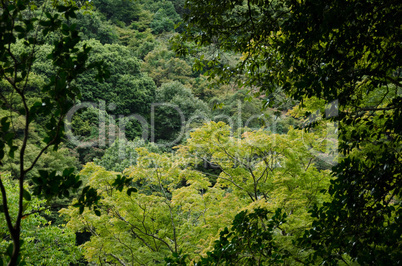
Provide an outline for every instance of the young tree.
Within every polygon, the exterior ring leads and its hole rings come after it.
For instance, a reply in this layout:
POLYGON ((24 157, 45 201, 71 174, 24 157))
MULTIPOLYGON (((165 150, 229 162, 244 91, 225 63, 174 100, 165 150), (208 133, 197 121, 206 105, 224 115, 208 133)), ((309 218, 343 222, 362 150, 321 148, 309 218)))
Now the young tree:
MULTIPOLYGON (((42 215, 50 215, 50 211, 45 208, 46 204, 46 200, 40 200, 34 197, 31 201, 25 203, 26 207, 24 211, 23 221, 21 224, 21 239, 26 243, 21 250, 21 255, 25 263, 29 265, 47 265, 57 263, 65 265, 78 262, 82 255, 79 249, 75 244, 75 236, 74 232, 63 225, 54 225, 42 215)), ((18 199, 19 189, 16 180, 11 180, 10 175, 2 173, 2 182, 7 192, 7 196, 10 215, 15 218, 18 210, 18 199)), ((9 236, 6 220, 0 219, 0 235, 2 235, 2 240, 0 243, 0 250, 6 250, 6 253, 0 255, 0 261, 6 258, 8 253, 12 251, 11 249, 7 250, 10 247, 11 239, 5 236, 9 236)))
MULTIPOLYGON (((80 214, 78 209, 70 207, 61 211, 70 218, 67 226, 75 231, 87 231, 92 233, 91 239, 81 246, 86 250, 85 255, 88 261, 99 263, 105 262, 114 263, 135 264, 140 261, 147 266, 162 263, 164 257, 171 257, 180 253, 187 254, 185 261, 196 261, 208 255, 220 231, 229 226, 236 214, 243 209, 251 210, 260 207, 272 212, 280 206, 288 216, 288 223, 275 230, 275 241, 278 248, 288 251, 291 255, 287 262, 291 262, 304 256, 308 252, 289 248, 289 243, 304 232, 299 228, 308 228, 312 222, 307 213, 308 208, 315 203, 321 204, 327 198, 317 192, 329 185, 328 171, 318 171, 310 159, 314 156, 307 152, 314 134, 305 137, 305 144, 297 138, 298 131, 290 130, 288 136, 279 136, 266 131, 246 132, 242 138, 229 137, 231 129, 222 122, 206 125, 192 133, 186 144, 180 147, 175 154, 155 153, 143 147, 136 149, 136 162, 121 173, 109 171, 92 163, 87 164, 81 172, 84 182, 89 186, 96 189, 101 198, 99 202, 99 217, 88 209, 80 214), (206 171, 201 171, 198 166, 205 160, 219 168, 221 172, 217 177, 217 181, 213 186, 206 171), (121 186, 116 191, 116 182, 126 183, 127 187, 121 186)), ((239 257, 247 256, 247 249, 239 248, 239 257)), ((263 235, 268 236, 273 233, 266 231, 263 235)), ((263 249, 263 254, 269 251, 263 249)))
POLYGON ((292 255, 285 261, 288 263, 302 260, 309 252, 298 247, 291 247, 292 240, 302 236, 305 229, 310 228, 312 220, 307 213, 315 204, 320 205, 329 200, 328 195, 321 195, 320 191, 328 188, 330 177, 329 171, 320 171, 315 166, 315 159, 319 152, 325 151, 328 147, 334 145, 326 140, 324 135, 318 133, 308 133, 290 128, 287 134, 275 134, 265 130, 249 131, 241 129, 245 132, 238 136, 232 133, 230 127, 221 122, 211 122, 191 133, 191 138, 180 148, 179 152, 186 152, 189 157, 193 158, 192 162, 196 165, 205 163, 218 170, 218 175, 207 174, 216 179, 215 187, 229 190, 246 205, 248 210, 255 208, 263 208, 273 212, 277 209, 282 209, 287 216, 287 223, 282 225, 276 230, 281 233, 275 238, 282 249, 287 249, 292 255))
MULTIPOLYGON (((72 106, 76 97, 80 94, 79 89, 74 85, 74 80, 87 69, 96 66, 86 64, 90 48, 86 46, 79 47, 80 38, 74 24, 69 23, 69 19, 75 17, 75 12, 78 8, 72 5, 55 5, 45 2, 39 10, 35 10, 34 3, 26 0, 1 1, 0 18, 0 79, 8 84, 0 90, 1 108, 9 112, 0 120, 0 162, 2 163, 6 153, 11 158, 18 156, 19 166, 18 173, 11 178, 18 180, 18 194, 17 207, 11 205, 3 179, 0 179, 0 187, 2 200, 0 211, 3 213, 12 242, 9 247, 9 265, 16 265, 20 263, 21 237, 21 228, 22 220, 26 212, 26 202, 32 200, 27 188, 27 174, 32 171, 45 151, 52 147, 56 150, 63 137, 64 116, 72 106), (32 68, 38 51, 45 38, 49 33, 53 33, 55 41, 48 57, 53 62, 54 73, 44 85, 38 89, 42 99, 30 99, 30 80, 35 77, 32 68), (43 144, 39 149, 32 160, 27 160, 27 146, 32 136, 32 126, 34 122, 44 126, 43 135, 43 144), (20 115, 22 119, 22 130, 16 130, 15 123, 20 115), (18 136, 22 136, 22 142, 16 155, 17 146, 15 140, 18 136), (14 49, 16 44, 22 42, 26 49, 14 49), (16 210, 14 217, 11 210, 16 210)), ((40 176, 34 177, 31 181, 34 185, 34 194, 50 199, 57 195, 61 197, 69 195, 69 189, 79 187, 80 182, 71 169, 58 172, 39 171, 40 176)))
POLYGON ((241 206, 234 195, 228 195, 221 189, 207 188, 210 184, 205 176, 197 172, 182 168, 184 163, 167 154, 159 154, 153 153, 144 148, 138 148, 137 164, 126 169, 123 174, 107 170, 92 163, 87 164, 81 172, 84 181, 91 187, 96 189, 101 198, 99 202, 100 216, 87 209, 81 215, 77 209, 72 207, 60 211, 69 217, 68 227, 79 232, 86 231, 91 233, 91 240, 81 245, 85 250, 85 256, 88 261, 96 263, 112 263, 153 265, 163 263, 163 258, 181 250, 190 255, 189 259, 193 259, 210 245, 218 231, 222 227, 227 226, 241 206), (127 188, 122 186, 120 190, 114 186, 116 180, 126 179, 130 181, 127 188), (186 181, 186 186, 181 185, 186 181))

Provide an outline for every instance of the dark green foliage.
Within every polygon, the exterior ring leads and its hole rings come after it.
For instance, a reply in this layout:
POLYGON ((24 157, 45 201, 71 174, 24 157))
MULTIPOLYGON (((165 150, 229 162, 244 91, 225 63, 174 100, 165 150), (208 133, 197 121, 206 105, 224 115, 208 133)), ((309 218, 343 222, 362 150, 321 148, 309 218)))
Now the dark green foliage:
MULTIPOLYGON (((93 47, 93 52, 89 59, 92 62, 101 60, 108 68, 110 75, 104 82, 98 82, 95 78, 95 72, 93 71, 80 76, 76 83, 81 87, 82 96, 82 100, 92 103, 96 108, 85 108, 78 111, 73 121, 73 125, 74 135, 82 137, 79 139, 97 139, 99 134, 98 128, 100 115, 103 113, 107 127, 114 123, 117 126, 125 129, 125 136, 129 139, 133 139, 138 136, 142 136, 143 132, 147 132, 148 128, 139 123, 133 116, 138 115, 149 121, 151 105, 155 98, 155 85, 151 78, 148 77, 140 72, 140 63, 135 57, 133 51, 126 47, 117 44, 107 45, 103 45, 94 39, 87 42, 93 47)), ((109 129, 105 134, 109 136, 109 129)), ((113 139, 108 142, 113 143, 113 139)))
POLYGON ((165 10, 161 9, 155 13, 154 18, 150 26, 155 34, 159 34, 163 32, 166 32, 174 30, 174 23, 166 14, 165 10))
POLYGON ((151 41, 152 40, 148 40, 146 41, 141 43, 141 45, 136 49, 136 53, 137 57, 143 60, 148 53, 154 49, 156 45, 155 42, 151 41))
POLYGON ((69 198, 70 194, 70 189, 73 189, 74 193, 81 186, 82 182, 79 180, 79 176, 73 174, 75 170, 74 168, 68 168, 63 171, 62 175, 58 175, 56 171, 51 172, 40 170, 39 173, 40 175, 37 177, 33 177, 32 180, 35 184, 33 188, 33 195, 40 197, 44 197, 46 200, 50 200, 55 197, 64 198, 69 198))
MULTIPOLYGON (((6 151, 1 161, 0 171, 3 172, 10 173, 14 177, 19 176, 20 170, 20 149, 23 143, 24 121, 23 116, 17 116, 14 112, 9 118, 10 112, 2 110, 0 112, 0 119, 6 119, 10 122, 9 128, 5 127, 4 129, 7 132, 3 138, 7 139, 13 136, 14 149, 9 149, 9 147, 2 151, 6 151)), ((44 152, 40 158, 37 161, 34 168, 26 174, 27 181, 33 177, 39 175, 38 170, 42 170, 51 171, 56 170, 60 171, 65 168, 72 167, 79 168, 79 163, 70 151, 61 145, 61 148, 56 151, 50 149, 44 152)), ((45 128, 41 128, 37 123, 43 120, 38 118, 37 122, 30 124, 31 132, 26 145, 24 163, 26 167, 30 166, 34 161, 37 155, 46 145, 41 138, 45 137, 45 128)))
POLYGON ((281 112, 274 109, 264 109, 262 101, 255 98, 251 98, 246 90, 239 90, 234 93, 226 95, 225 96, 221 95, 217 97, 212 98, 209 103, 210 107, 212 110, 212 116, 215 121, 221 121, 233 124, 231 128, 235 130, 241 127, 246 127, 257 130, 264 127, 274 133, 285 134, 288 130, 289 126, 294 126, 296 122, 291 117, 287 117, 281 112))
POLYGON ((74 23, 76 23, 81 36, 83 40, 95 39, 99 41, 103 44, 110 44, 118 42, 118 34, 114 26, 108 21, 103 21, 100 14, 97 12, 81 11, 77 13, 77 17, 74 23))
POLYGON ((142 147, 146 147, 149 151, 157 153, 160 152, 159 148, 153 143, 148 143, 142 139, 137 138, 132 141, 117 139, 110 147, 106 149, 104 155, 99 159, 92 160, 99 165, 104 167, 106 170, 110 171, 123 172, 127 168, 137 163, 138 154, 136 149, 142 147))
MULTIPOLYGON (((132 178, 127 178, 124 176, 118 175, 114 182, 113 181, 112 187, 113 185, 116 189, 117 190, 121 192, 122 191, 124 187, 130 186, 132 183, 132 178)), ((129 187, 127 191, 127 195, 130 196, 132 192, 137 192, 137 189, 134 187, 129 187)))
POLYGON ((104 155, 105 151, 104 149, 95 147, 84 147, 86 148, 77 147, 76 150, 79 155, 79 160, 81 164, 85 164, 89 162, 91 162, 102 157, 104 155))
MULTIPOLYGON (((153 15, 153 13, 148 10, 142 9, 141 14, 140 12, 138 21, 134 21, 130 24, 130 28, 135 29, 133 30, 138 30, 139 32, 143 32, 147 30, 150 30, 149 25, 152 21, 153 15)), ((143 6, 142 8, 144 8, 143 6)))
POLYGON ((314 264, 317 257, 322 257, 327 264, 338 264, 347 256, 361 264, 374 265, 401 264, 401 209, 400 204, 402 179, 401 172, 401 125, 402 99, 401 94, 402 80, 401 69, 402 3, 394 0, 378 1, 290 1, 222 1, 208 0, 203 2, 195 1, 186 1, 189 14, 185 15, 186 29, 175 49, 180 53, 192 52, 184 41, 193 41, 199 45, 214 45, 221 49, 244 53, 244 59, 234 67, 226 66, 222 67, 219 53, 208 62, 201 60, 198 65, 211 67, 208 73, 211 77, 220 77, 222 82, 229 82, 234 77, 240 77, 239 85, 257 86, 268 96, 278 88, 296 100, 301 100, 315 96, 328 103, 336 100, 335 112, 328 112, 327 118, 339 123, 339 149, 345 158, 333 171, 335 178, 328 192, 333 196, 333 201, 311 212, 316 220, 301 242, 314 248, 316 252, 309 263, 314 264))
POLYGON ((140 2, 143 6, 143 8, 150 11, 153 13, 159 12, 157 11, 162 10, 166 15, 170 19, 175 23, 176 23, 180 21, 180 17, 176 11, 175 8, 175 4, 171 2, 173 1, 161 0, 140 0, 140 2))
POLYGON ((163 0, 159 1, 147 0, 142 0, 143 8, 150 11, 154 14, 153 19, 149 27, 153 30, 153 33, 158 34, 165 32, 174 31, 174 25, 181 21, 180 15, 176 12, 175 5, 170 1, 163 0))
POLYGON ((88 187, 90 186, 85 186, 82 191, 77 203, 73 204, 73 206, 79 208, 80 215, 81 214, 82 214, 84 210, 85 207, 92 208, 98 217, 100 215, 100 211, 98 209, 97 204, 101 197, 97 194, 97 191, 93 188, 88 187))
POLYGON ((153 102, 155 93, 155 86, 152 80, 141 73, 139 61, 135 58, 132 52, 128 48, 116 44, 108 45, 102 45, 94 39, 87 43, 93 47, 93 52, 89 59, 90 62, 102 60, 107 67, 110 73, 110 77, 103 82, 99 82, 94 79, 95 72, 89 72, 78 79, 78 83, 81 87, 83 100, 93 102, 98 104, 101 99, 106 102, 107 112, 110 114, 120 115, 143 114, 149 113, 150 109, 150 103, 153 102))
POLYGON ((191 78, 193 74, 190 64, 184 60, 175 56, 174 52, 170 51, 168 48, 161 45, 162 46, 156 46, 154 50, 150 52, 145 56, 143 65, 142 70, 148 73, 149 76, 152 77, 157 87, 160 87, 163 83, 167 83, 173 81, 179 81, 183 84, 187 85, 192 82, 191 78))
POLYGON ((168 257, 164 258, 166 265, 171 266, 183 266, 187 265, 186 258, 189 257, 185 254, 183 255, 180 251, 179 253, 173 252, 171 257, 168 257))
POLYGON ((164 84, 159 88, 157 89, 156 96, 156 103, 162 103, 154 106, 155 123, 154 124, 155 136, 155 140, 171 140, 169 141, 177 140, 171 145, 175 145, 184 137, 184 133, 191 128, 186 128, 186 125, 191 126, 199 125, 209 119, 208 109, 205 103, 200 100, 193 95, 190 89, 187 88, 178 81, 164 84))
POLYGON ((106 19, 110 20, 115 23, 123 22, 122 26, 130 24, 131 22, 139 19, 141 8, 137 1, 121 0, 95 0, 91 1, 98 11, 105 15, 106 19))
POLYGON ((194 265, 280 265, 288 255, 287 250, 280 250, 278 246, 275 242, 275 231, 279 226, 285 222, 286 216, 279 208, 272 217, 268 217, 269 213, 266 209, 261 209, 257 208, 252 212, 243 211, 235 216, 230 232, 227 227, 221 232, 219 240, 215 241, 214 250, 207 253, 207 257, 201 260, 194 265))
MULTIPOLYGON (((80 39, 75 24, 65 23, 76 16, 77 7, 57 5, 53 10, 44 9, 41 16, 35 17, 29 10, 31 2, 21 0, 14 2, 1 2, 2 14, 0 18, 0 57, 1 64, 0 71, 0 79, 7 84, 6 89, 0 91, 0 107, 9 113, 1 119, 0 164, 2 164, 5 153, 12 159, 17 148, 16 143, 22 139, 19 149, 19 167, 18 172, 13 178, 18 180, 19 196, 17 217, 11 217, 5 188, 2 180, 0 178, 0 186, 2 198, 2 214, 5 218, 10 236, 13 242, 9 265, 15 265, 20 264, 21 234, 21 222, 24 210, 24 201, 31 201, 31 195, 24 187, 27 175, 33 169, 46 150, 52 147, 56 150, 61 142, 63 135, 64 118, 69 109, 73 106, 75 99, 81 94, 74 82, 85 70, 96 67, 101 70, 102 66, 94 60, 92 64, 87 63, 88 55, 91 48, 86 45, 79 46, 80 39), (31 98, 30 80, 32 76, 32 68, 36 59, 35 53, 41 43, 42 38, 49 34, 55 32, 59 33, 52 46, 48 51, 47 57, 51 62, 53 70, 44 84, 39 88, 33 88, 33 90, 40 89, 41 99, 31 98), (32 125, 39 122, 43 128, 41 132, 44 145, 40 147, 31 161, 27 157, 27 147, 32 138, 32 125), (17 43, 22 43, 26 49, 10 49, 17 43), (19 127, 23 128, 19 131, 15 129, 19 127), (15 122, 18 127, 14 127, 15 122)), ((68 188, 77 189, 80 183, 70 170, 65 170, 61 176, 54 172, 41 172, 41 177, 36 180, 38 185, 34 192, 49 198, 56 195, 69 196, 68 188), (44 190, 46 194, 42 194, 44 190)), ((94 77, 102 80, 102 73, 98 72, 94 77)))
POLYGON ((401 105, 395 98, 390 102, 396 106, 387 111, 382 111, 378 113, 369 112, 364 115, 354 115, 343 117, 344 126, 340 135, 341 139, 340 148, 348 156, 336 166, 333 170, 338 176, 332 183, 329 192, 334 198, 331 204, 312 210, 312 216, 318 219, 313 225, 315 229, 306 232, 302 242, 311 245, 317 250, 317 254, 325 258, 329 261, 335 260, 345 249, 359 264, 369 264, 373 261, 378 261, 382 263, 398 263, 401 259, 400 249, 395 247, 401 245, 397 240, 402 235, 400 216, 402 211, 400 207, 401 189, 401 155, 399 149, 401 142, 400 126, 401 120, 401 105), (352 221, 349 217, 353 217, 352 221))
POLYGON ((173 4, 175 8, 177 14, 180 14, 178 15, 183 16, 185 12, 184 6, 185 2, 185 0, 175 0, 170 2, 174 3, 173 4))

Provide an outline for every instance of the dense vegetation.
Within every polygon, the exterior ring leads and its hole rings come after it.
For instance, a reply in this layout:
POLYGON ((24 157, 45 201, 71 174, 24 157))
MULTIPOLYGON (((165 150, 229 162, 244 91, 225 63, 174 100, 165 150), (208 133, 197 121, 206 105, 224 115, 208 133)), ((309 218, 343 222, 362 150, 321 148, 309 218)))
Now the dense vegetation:
POLYGON ((0 2, 0 189, 0 265, 79 265, 89 264, 112 265, 293 265, 312 264, 369 265, 400 264, 402 259, 400 209, 401 188, 401 72, 402 5, 397 1, 270 1, 94 0, 89 2, 16 0, 0 2))

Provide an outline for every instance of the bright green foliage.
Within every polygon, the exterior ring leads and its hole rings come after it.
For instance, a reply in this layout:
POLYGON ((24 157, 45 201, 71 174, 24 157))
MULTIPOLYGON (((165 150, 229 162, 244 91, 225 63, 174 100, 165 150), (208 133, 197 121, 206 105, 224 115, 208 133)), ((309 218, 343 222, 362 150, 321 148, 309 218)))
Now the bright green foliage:
MULTIPOLYGON (((315 158, 321 151, 326 150, 326 142, 323 136, 292 129, 285 135, 275 134, 265 131, 244 132, 240 137, 235 137, 228 126, 222 122, 216 123, 212 122, 191 133, 192 138, 188 140, 186 145, 181 148, 188 151, 193 156, 195 164, 206 163, 220 170, 220 175, 213 177, 217 179, 215 187, 228 188, 238 197, 246 200, 250 208, 261 207, 273 211, 280 207, 288 216, 287 223, 281 227, 281 236, 280 244, 291 250, 291 241, 302 235, 304 228, 309 227, 311 221, 307 211, 316 204, 320 205, 329 198, 319 192, 329 186, 329 171, 318 171, 314 165, 315 158)), ((293 247, 292 253, 298 261, 307 254, 299 248, 293 247)))
MULTIPOLYGON (((302 233, 301 228, 309 227, 311 222, 306 212, 314 203, 321 204, 328 198, 317 193, 328 186, 329 180, 328 172, 316 170, 311 159, 315 157, 307 150, 311 148, 320 149, 313 144, 318 137, 311 133, 303 135, 304 143, 300 138, 301 131, 290 130, 288 135, 271 134, 267 131, 244 132, 243 137, 230 137, 230 128, 221 122, 217 123, 212 122, 191 133, 191 138, 173 154, 166 153, 162 154, 153 153, 145 148, 136 148, 136 163, 124 170, 123 174, 107 170, 92 163, 87 164, 81 172, 85 184, 95 189, 101 198, 97 206, 99 217, 90 210, 86 210, 81 214, 73 207, 61 211, 69 217, 68 227, 76 231, 87 231, 92 233, 91 240, 82 245, 87 260, 99 263, 101 259, 113 263, 122 262, 128 264, 141 262, 147 265, 161 264, 164 257, 171 257, 175 254, 188 254, 181 259, 187 261, 197 261, 213 249, 214 243, 221 230, 228 226, 239 211, 245 209, 264 208, 274 212, 280 206, 288 216, 288 222, 275 231, 275 245, 280 249, 287 249, 292 254, 286 261, 290 263, 308 254, 296 248, 288 248, 289 243, 302 233), (205 162, 220 170, 216 183, 211 185, 207 171, 200 171, 198 166, 205 162), (118 188, 114 188, 112 184, 124 184, 118 188)), ((272 234, 269 230, 263 234, 272 234)))
POLYGON ((92 233, 91 240, 81 246, 86 250, 85 256, 88 261, 97 262, 104 261, 130 263, 135 264, 140 262, 146 265, 151 265, 162 263, 165 256, 182 249, 194 256, 194 252, 199 253, 207 246, 221 227, 228 224, 240 206, 236 204, 237 200, 229 195, 224 198, 225 192, 214 189, 208 189, 209 182, 204 176, 193 171, 180 169, 180 162, 173 162, 169 156, 150 153, 142 147, 137 151, 140 155, 136 165, 126 169, 125 174, 132 179, 133 185, 137 187, 138 192, 128 194, 126 188, 121 191, 115 191, 112 185, 118 176, 116 172, 108 172, 102 167, 87 163, 81 173, 84 178, 88 178, 88 185, 97 189, 102 198, 99 202, 101 213, 99 217, 86 210, 80 216, 76 208, 62 209, 62 213, 70 216, 69 227, 76 231, 86 230, 92 233), (183 181, 188 183, 187 187, 177 188, 183 181), (230 206, 228 211, 221 207, 230 206))
MULTIPOLYGON (((21 239, 24 243, 21 253, 22 258, 27 265, 56 265, 54 264, 64 265, 77 262, 81 256, 79 248, 75 246, 75 235, 73 231, 63 226, 53 226, 40 214, 44 213, 48 215, 51 213, 44 208, 45 200, 41 200, 34 198, 25 204, 21 226, 21 239)), ((16 217, 18 210, 18 193, 19 191, 17 183, 11 180, 9 175, 2 175, 2 181, 5 187, 7 193, 9 206, 11 206, 10 211, 11 217, 16 217)), ((0 249, 2 252, 6 250, 12 242, 4 219, 0 219, 0 233, 2 236, 0 243, 0 249)), ((4 260, 5 256, 0 253, 0 260, 4 260)))
MULTIPOLYGON (((242 211, 235 216, 230 232, 227 227, 219 233, 220 237, 214 243, 214 248, 211 252, 207 252, 206 257, 202 257, 199 261, 195 262, 194 265, 271 265, 283 265, 285 259, 289 256, 289 252, 285 249, 279 248, 276 242, 275 232, 285 222, 286 214, 282 214, 279 208, 272 217, 268 218, 270 212, 265 209, 257 208, 248 214, 247 211, 242 211)), ((172 256, 165 258, 166 265, 187 265, 186 260, 189 254, 180 253, 173 253, 172 256)))
MULTIPOLYGON (((111 145, 120 132, 116 127, 126 120, 125 131, 126 138, 131 140, 149 130, 128 115, 141 114, 149 124, 154 119, 155 135, 148 135, 155 140, 169 142, 211 118, 207 105, 195 96, 192 92, 208 100, 224 92, 235 93, 237 86, 207 89, 206 77, 199 77, 203 70, 191 70, 192 58, 177 58, 170 50, 167 38, 173 35, 173 25, 181 20, 177 13, 184 14, 183 1, 163 1, 155 0, 129 1, 99 0, 93 2, 95 10, 84 11, 71 7, 55 7, 45 1, 45 6, 38 9, 23 1, 2 3, 1 15, 1 98, 0 139, 1 171, 9 170, 14 178, 20 181, 19 201, 5 203, 5 193, 2 193, 5 210, 14 203, 20 206, 15 216, 5 216, 14 244, 11 265, 19 264, 19 235, 26 236, 19 229, 29 218, 23 219, 25 202, 37 201, 23 186, 23 180, 29 181, 34 194, 49 200, 58 197, 71 198, 81 183, 71 167, 81 168, 61 142, 63 138, 63 118, 81 93, 83 102, 92 102, 98 106, 81 109, 75 113, 72 123, 73 133, 81 141, 101 140, 99 147, 86 148, 67 143, 81 162, 95 161, 106 169, 89 163, 81 173, 87 179, 79 197, 72 205, 79 208, 67 210, 73 218, 70 225, 93 233, 91 241, 84 245, 89 261, 99 263, 154 264, 163 262, 163 257, 186 252, 185 262, 197 260, 211 250, 221 230, 228 226, 239 211, 261 203, 254 203, 242 192, 218 179, 220 169, 203 169, 184 147, 179 150, 181 158, 174 158, 167 154, 156 154, 161 151, 142 141, 117 141, 105 152, 105 145, 111 145), (103 72, 106 65, 111 75, 103 82, 98 81, 96 71, 83 72, 88 68, 97 67, 103 72), (105 117, 105 135, 100 135, 99 116, 105 117), (166 102, 166 106, 155 106, 154 118, 150 113, 153 102, 166 102), (171 106, 179 106, 189 127, 185 129, 180 113, 171 106), (47 149, 55 144, 64 147, 57 152, 47 149), (218 173, 212 179, 207 173, 218 173), (96 215, 84 208, 91 207, 96 215), (122 171, 126 168, 124 174, 109 171, 122 171), (85 221, 85 225, 80 224, 78 219, 85 221), (86 46, 92 46, 91 54, 86 46), (144 60, 143 65, 136 57, 144 60)), ((308 224, 304 217, 304 209, 297 212, 304 200, 298 205, 289 208, 305 189, 295 190, 293 194, 285 189, 281 191, 269 187, 271 193, 278 193, 276 205, 285 205, 290 214, 290 224, 284 229, 288 235, 297 235, 289 229, 308 224)), ((56 264, 53 262, 40 262, 38 250, 49 244, 45 240, 72 241, 71 234, 62 234, 59 227, 46 226, 40 233, 41 242, 25 242, 26 263, 56 264)), ((237 114, 236 102, 246 94, 241 93, 217 100, 217 105, 228 98, 226 107, 213 114, 237 114)), ((250 105, 245 104, 243 118, 260 112, 260 104, 257 100, 250 105)), ((71 257, 59 258, 61 253, 52 250, 59 263, 68 264, 65 260, 76 261, 71 257)), ((231 54, 227 59, 232 65, 239 60, 240 54, 231 54)), ((29 215, 39 221, 44 226, 43 217, 29 215)), ((245 172, 241 167, 236 170, 239 176, 245 172)), ((278 245, 285 245, 287 240, 281 240, 278 245)), ((261 186, 258 193, 268 188, 261 186)), ((279 181, 278 186, 289 185, 279 181)), ((260 127, 257 122, 251 126, 260 127)), ((285 123, 283 133, 287 132, 285 123)))
MULTIPOLYGON (((272 204, 282 204, 280 200, 274 198, 270 195, 276 184, 281 184, 281 191, 284 186, 288 189, 274 195, 299 193, 305 195, 318 191, 326 186, 325 182, 321 184, 311 181, 317 177, 328 173, 317 171, 312 163, 315 156, 309 149, 315 149, 319 151, 325 148, 325 142, 319 140, 318 136, 314 134, 292 129, 285 135, 275 134, 261 130, 250 132, 244 132, 241 137, 234 137, 230 128, 222 122, 212 122, 191 133, 191 137, 182 148, 188 150, 196 160, 204 161, 218 168, 222 171, 218 178, 218 185, 225 187, 229 186, 242 197, 246 197, 253 202, 264 199, 272 204)), ((311 203, 300 202, 295 205, 308 207, 319 199, 310 198, 311 203)), ((293 203, 285 198, 284 202, 290 206, 296 203, 297 199, 293 203)))

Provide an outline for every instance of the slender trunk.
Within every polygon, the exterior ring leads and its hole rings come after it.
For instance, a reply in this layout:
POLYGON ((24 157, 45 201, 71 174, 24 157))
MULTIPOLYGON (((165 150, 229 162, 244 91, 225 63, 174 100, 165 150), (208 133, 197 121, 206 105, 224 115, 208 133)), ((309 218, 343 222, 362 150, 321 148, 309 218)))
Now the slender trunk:
POLYGON ((13 266, 17 265, 18 259, 20 252, 20 229, 18 228, 16 228, 14 232, 12 232, 13 248, 11 259, 8 264, 8 266, 13 266))

